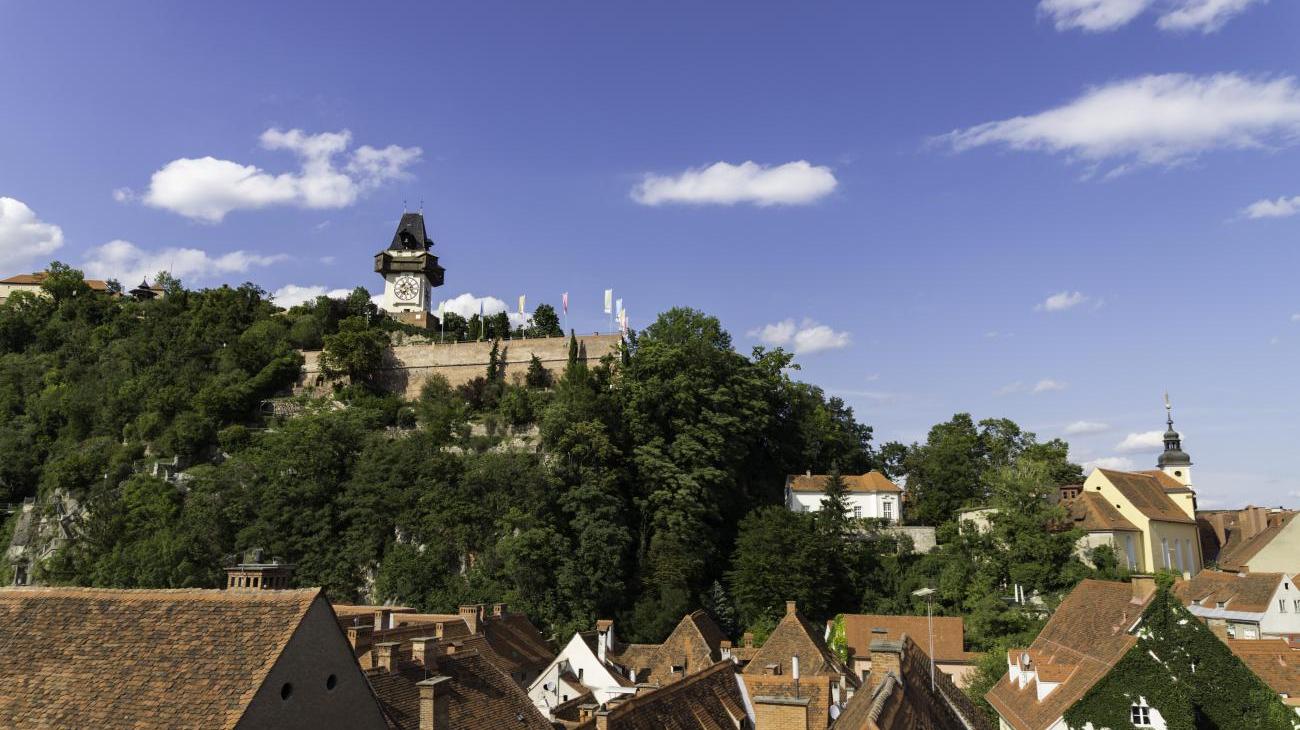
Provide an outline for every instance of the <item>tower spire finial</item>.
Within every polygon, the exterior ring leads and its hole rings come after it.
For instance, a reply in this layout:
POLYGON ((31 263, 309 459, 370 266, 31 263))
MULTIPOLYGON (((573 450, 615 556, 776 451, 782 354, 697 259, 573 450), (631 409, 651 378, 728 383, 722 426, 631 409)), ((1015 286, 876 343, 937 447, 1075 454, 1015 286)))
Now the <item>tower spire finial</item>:
POLYGON ((1172 411, 1170 398, 1167 389, 1164 394, 1164 402, 1167 413, 1167 423, 1171 430, 1173 425, 1172 418, 1172 411))

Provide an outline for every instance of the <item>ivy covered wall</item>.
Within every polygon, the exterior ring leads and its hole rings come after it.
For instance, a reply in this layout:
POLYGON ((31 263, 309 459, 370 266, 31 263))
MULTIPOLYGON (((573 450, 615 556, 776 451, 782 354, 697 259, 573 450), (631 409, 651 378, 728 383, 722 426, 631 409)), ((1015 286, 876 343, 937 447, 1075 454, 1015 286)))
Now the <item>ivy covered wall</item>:
POLYGON ((1127 729, 1135 727, 1130 720, 1130 707, 1141 697, 1164 717, 1169 730, 1196 730, 1254 728, 1261 730, 1300 730, 1300 718, 1265 684, 1171 594, 1167 583, 1163 583, 1142 616, 1137 632, 1138 642, 1092 689, 1063 715, 1070 728, 1083 728, 1089 722, 1093 728, 1127 729))

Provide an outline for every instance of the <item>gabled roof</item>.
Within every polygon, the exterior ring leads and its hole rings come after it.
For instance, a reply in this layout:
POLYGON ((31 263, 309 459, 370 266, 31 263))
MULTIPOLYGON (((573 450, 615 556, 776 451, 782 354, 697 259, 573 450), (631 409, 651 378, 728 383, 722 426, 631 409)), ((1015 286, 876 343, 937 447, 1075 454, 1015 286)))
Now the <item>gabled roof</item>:
MULTIPOLYGON (((606 711, 607 730, 719 730, 725 728, 739 728, 743 719, 747 717, 744 700, 733 664, 729 661, 721 661, 700 672, 661 688, 640 693, 619 703, 606 711)), ((598 718, 593 717, 578 726, 577 730, 595 730, 598 718)))
POLYGON ((1114 531, 1119 530, 1138 531, 1137 527, 1128 520, 1099 493, 1084 491, 1075 498, 1064 502, 1064 506, 1068 513, 1071 524, 1089 532, 1114 531))
POLYGON ((1202 570, 1190 580, 1179 582, 1174 588, 1174 595, 1195 613, 1199 613, 1196 608, 1215 610, 1220 608, 1218 604, 1223 603, 1222 610, 1249 613, 1262 613, 1266 611, 1280 583, 1287 577, 1280 573, 1252 573, 1243 575, 1213 570, 1202 570))
MULTIPOLYGON (((720 644, 727 638, 705 610, 698 609, 683 618, 662 644, 658 645, 649 657, 649 673, 647 682, 663 684, 681 679, 683 675, 672 671, 673 667, 680 666, 687 675, 712 665, 721 659, 720 644)), ((644 667, 624 665, 636 670, 644 667)), ((621 658, 629 658, 625 652, 621 658)))
POLYGON ((1300 650, 1292 649, 1285 640, 1277 639, 1242 640, 1228 639, 1226 642, 1230 650, 1272 689, 1279 694, 1286 694, 1290 704, 1296 704, 1296 700, 1300 700, 1300 650))
POLYGON ((899 652, 898 671, 890 670, 884 677, 873 679, 871 687, 859 690, 848 702, 832 726, 833 730, 982 730, 990 727, 983 715, 945 673, 936 671, 932 690, 928 655, 909 635, 905 634, 898 639, 882 640, 891 646, 888 650, 899 652))
POLYGON ((1152 470, 1140 470, 1134 473, 1142 474, 1153 477, 1167 493, 1172 493, 1192 491, 1190 487, 1182 483, 1162 470, 1158 469, 1152 470))
MULTIPOLYGON (((894 484, 880 472, 874 470, 865 474, 859 475, 843 475, 842 477, 847 491, 851 493, 902 493, 901 488, 894 484)), ((805 492, 824 493, 828 475, 805 475, 788 475, 786 484, 788 488, 797 492, 805 492)))
POLYGON ((1167 494, 1160 481, 1148 474, 1110 470, 1097 468, 1133 506, 1149 519, 1167 522, 1195 524, 1195 520, 1187 515, 1167 494))
POLYGON ((1016 730, 1045 730, 1107 673, 1137 641, 1128 631, 1140 617, 1150 598, 1136 599, 1131 584, 1085 579, 1067 596, 1027 650, 1013 649, 1009 658, 1019 661, 1021 654, 1027 654, 1032 666, 1040 669, 1048 665, 1060 665, 1047 671, 1062 682, 1040 701, 1033 683, 1014 684, 1008 673, 984 696, 1002 718, 1016 730))
POLYGON ((792 656, 800 656, 800 671, 803 676, 834 676, 847 675, 851 681, 856 681, 821 638, 821 633, 810 626, 797 610, 793 601, 788 601, 786 613, 744 669, 744 674, 765 674, 768 665, 779 665, 781 675, 790 676, 792 672, 792 656))
POLYGON ((470 650, 437 657, 437 666, 428 668, 415 662, 402 662, 394 672, 377 667, 366 670, 365 674, 385 710, 390 726, 396 730, 420 730, 420 696, 418 683, 431 676, 446 676, 452 679, 438 686, 438 692, 447 692, 449 725, 452 730, 496 730, 500 728, 519 728, 523 730, 551 730, 552 724, 544 718, 521 688, 507 675, 476 651, 470 650))
MULTIPOLYGON (((845 614, 843 618, 846 643, 853 655, 859 657, 870 656, 870 645, 873 640, 880 639, 899 641, 905 635, 923 637, 923 641, 929 642, 929 624, 926 616, 870 615, 856 614, 845 614)), ((933 643, 935 659, 939 662, 964 662, 971 661, 980 655, 964 651, 964 619, 960 617, 946 617, 934 616, 933 621, 933 643)))
POLYGON ((0 727, 175 727, 234 728, 315 601, 324 601, 319 589, 238 591, 196 590, 127 590, 80 588, 9 588, 0 590, 0 727))

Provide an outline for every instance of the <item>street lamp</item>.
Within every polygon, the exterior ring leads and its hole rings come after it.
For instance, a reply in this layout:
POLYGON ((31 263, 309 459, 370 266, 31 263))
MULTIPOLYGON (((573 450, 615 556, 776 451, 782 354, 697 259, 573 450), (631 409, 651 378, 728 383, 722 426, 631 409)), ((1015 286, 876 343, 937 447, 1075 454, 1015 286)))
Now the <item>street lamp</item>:
POLYGON ((934 666, 935 662, 933 644, 932 603, 932 597, 936 593, 935 589, 929 587, 925 587, 912 592, 913 596, 925 598, 927 602, 927 619, 930 666, 930 673, 931 687, 932 693, 935 689, 934 666))

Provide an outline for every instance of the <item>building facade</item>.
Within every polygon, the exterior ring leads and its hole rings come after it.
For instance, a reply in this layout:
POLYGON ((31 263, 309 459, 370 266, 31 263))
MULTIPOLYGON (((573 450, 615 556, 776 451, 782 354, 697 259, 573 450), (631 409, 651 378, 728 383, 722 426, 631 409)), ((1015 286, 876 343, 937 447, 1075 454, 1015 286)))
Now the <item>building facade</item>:
MULTIPOLYGON (((902 490, 879 471, 872 471, 861 475, 845 475, 842 478, 845 485, 850 517, 880 519, 896 524, 901 521, 902 490)), ((809 472, 802 475, 789 475, 785 484, 785 498, 787 509, 798 512, 814 512, 820 510, 829 475, 814 475, 809 472)))

